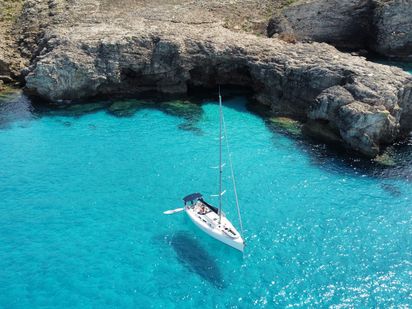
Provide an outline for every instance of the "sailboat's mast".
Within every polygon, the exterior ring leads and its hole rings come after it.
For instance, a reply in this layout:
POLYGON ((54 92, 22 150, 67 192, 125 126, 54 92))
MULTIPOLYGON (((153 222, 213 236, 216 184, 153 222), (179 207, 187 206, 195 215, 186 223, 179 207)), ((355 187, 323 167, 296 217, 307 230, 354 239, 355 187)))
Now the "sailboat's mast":
POLYGON ((219 87, 219 106, 220 124, 219 143, 219 224, 221 223, 222 209, 222 100, 220 92, 220 85, 219 87))

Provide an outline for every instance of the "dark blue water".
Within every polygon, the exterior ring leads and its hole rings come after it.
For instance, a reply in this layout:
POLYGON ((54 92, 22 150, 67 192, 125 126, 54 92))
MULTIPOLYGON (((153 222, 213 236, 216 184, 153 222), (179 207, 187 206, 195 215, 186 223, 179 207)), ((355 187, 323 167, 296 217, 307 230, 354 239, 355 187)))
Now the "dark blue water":
POLYGON ((370 61, 379 63, 392 66, 396 66, 402 69, 407 72, 412 74, 412 63, 396 61, 394 60, 389 60, 386 58, 374 55, 367 59, 370 61))
MULTIPOLYGON (((169 216, 161 214, 165 210, 181 207, 183 195, 198 191, 207 196, 217 192, 217 171, 209 168, 217 163, 218 106, 215 101, 184 106, 177 102, 162 104, 160 108, 125 100, 107 109, 95 104, 79 108, 36 111, 24 97, 2 98, 0 142, 0 308, 43 308, 68 307, 82 308, 123 307, 154 308, 235 308, 287 306, 307 307, 336 306, 365 307, 410 306, 412 287, 412 183, 408 181, 412 165, 412 148, 407 143, 397 150, 396 166, 388 168, 331 155, 324 146, 293 138, 270 126, 262 118, 247 111, 244 98, 225 99, 224 111, 231 144, 247 245, 244 256, 200 233, 182 213, 169 216)), ((225 213, 237 224, 230 181, 225 176, 225 213)))

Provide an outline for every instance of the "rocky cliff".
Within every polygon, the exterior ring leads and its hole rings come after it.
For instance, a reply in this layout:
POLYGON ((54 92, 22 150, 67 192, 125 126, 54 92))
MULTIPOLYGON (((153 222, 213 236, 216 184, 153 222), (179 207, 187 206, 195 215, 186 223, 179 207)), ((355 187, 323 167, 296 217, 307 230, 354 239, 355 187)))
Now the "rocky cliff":
POLYGON ((214 87, 218 84, 236 85, 251 88, 254 92, 257 101, 270 107, 273 113, 321 122, 335 132, 339 140, 349 147, 369 156, 377 155, 381 146, 392 142, 404 131, 411 131, 412 105, 412 77, 398 68, 371 63, 362 58, 342 53, 330 45, 318 43, 308 44, 289 44, 280 40, 266 38, 231 30, 225 28, 227 22, 209 8, 213 1, 160 3, 133 1, 128 5, 119 5, 110 1, 53 0, 48 2, 27 0, 22 14, 27 20, 41 13, 48 22, 37 25, 36 37, 22 35, 21 49, 31 57, 31 64, 25 71, 27 92, 55 102, 76 100, 94 96, 135 94, 150 90, 166 93, 184 94, 190 86, 214 87))
POLYGON ((21 1, 0 1, 0 84, 13 82, 19 79, 21 70, 29 63, 23 59, 17 51, 18 49, 18 44, 15 31, 16 20, 20 14, 22 7, 21 1))
POLYGON ((301 0, 285 7, 272 17, 268 25, 267 33, 271 37, 277 34, 286 33, 302 41, 313 41, 329 43, 339 48, 348 49, 368 49, 388 57, 394 57, 408 61, 412 61, 412 2, 403 0, 301 0))
POLYGON ((354 49, 367 48, 369 41, 371 10, 371 5, 369 0, 319 0, 317 1, 303 1, 295 3, 282 9, 280 13, 270 19, 268 26, 268 35, 271 37, 277 33, 288 33, 294 36, 299 40, 304 41, 310 40, 329 43, 339 48, 354 49))
POLYGON ((408 0, 393 0, 391 1, 375 1, 374 3, 372 27, 373 34, 372 45, 372 49, 380 54, 392 57, 402 58, 412 62, 412 1, 408 0))

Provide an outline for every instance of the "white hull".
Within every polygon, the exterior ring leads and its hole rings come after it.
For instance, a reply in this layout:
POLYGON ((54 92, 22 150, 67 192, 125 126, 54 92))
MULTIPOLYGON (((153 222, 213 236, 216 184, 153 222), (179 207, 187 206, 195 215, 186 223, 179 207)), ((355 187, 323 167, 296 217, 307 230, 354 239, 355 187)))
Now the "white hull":
POLYGON ((211 211, 206 214, 200 214, 198 211, 198 205, 193 206, 186 206, 185 211, 194 224, 204 232, 217 240, 222 242, 238 250, 243 252, 244 248, 244 242, 238 231, 236 229, 227 218, 223 214, 221 219, 221 223, 219 225, 219 215, 211 211))

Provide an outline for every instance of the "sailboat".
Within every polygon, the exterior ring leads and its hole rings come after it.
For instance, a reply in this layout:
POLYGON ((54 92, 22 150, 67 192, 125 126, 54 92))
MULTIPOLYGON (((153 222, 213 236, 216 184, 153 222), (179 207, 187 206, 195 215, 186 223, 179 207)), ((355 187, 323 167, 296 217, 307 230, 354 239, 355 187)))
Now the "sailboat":
POLYGON ((204 232, 217 240, 222 242, 234 248, 243 252, 245 244, 244 240, 241 235, 226 216, 222 209, 222 196, 227 191, 222 191, 222 176, 224 164, 222 164, 222 141, 225 137, 227 149, 229 154, 229 160, 237 210, 238 210, 239 222, 242 231, 243 230, 239 207, 235 180, 232 163, 230 156, 229 145, 227 141, 226 130, 222 108, 222 99, 219 86, 219 111, 220 115, 219 146, 219 194, 217 195, 219 198, 219 207, 213 206, 205 201, 201 193, 193 193, 183 198, 185 211, 188 216, 195 225, 204 232), (224 136, 222 136, 222 131, 224 131, 224 136))

